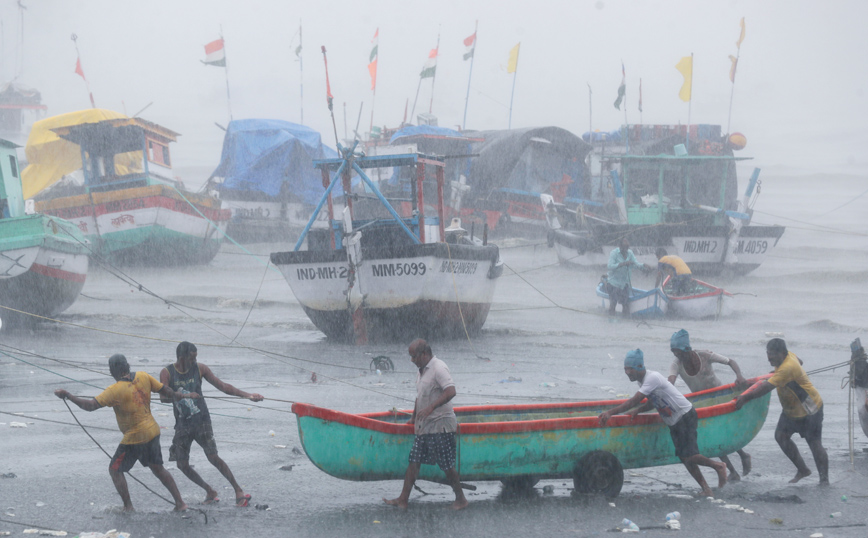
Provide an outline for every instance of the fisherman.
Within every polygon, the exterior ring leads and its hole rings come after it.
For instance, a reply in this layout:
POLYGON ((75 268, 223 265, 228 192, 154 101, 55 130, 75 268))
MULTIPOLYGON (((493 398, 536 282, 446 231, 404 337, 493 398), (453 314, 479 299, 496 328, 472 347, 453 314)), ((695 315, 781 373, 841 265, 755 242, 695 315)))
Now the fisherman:
POLYGON ((785 454, 797 468, 797 473, 790 483, 795 483, 811 474, 791 437, 795 433, 806 439, 818 470, 820 486, 829 486, 828 469, 828 456, 822 442, 823 402, 819 394, 802 368, 800 359, 793 353, 788 351, 785 341, 779 338, 773 338, 767 344, 767 359, 774 368, 774 375, 766 380, 758 382, 737 397, 735 407, 739 410, 746 402, 761 397, 776 388, 782 410, 775 432, 775 439, 785 454))
POLYGON ((417 339, 411 343, 408 350, 412 362, 419 370, 416 380, 417 394, 413 413, 407 424, 414 424, 415 438, 409 457, 409 464, 406 472, 402 491, 399 497, 394 499, 383 499, 385 503, 404 509, 408 507, 409 497, 423 463, 431 465, 436 463, 445 474, 448 482, 455 494, 455 500, 450 507, 456 510, 464 509, 468 504, 461 487, 459 475, 455 468, 457 419, 450 402, 456 394, 456 389, 448 368, 444 362, 434 356, 428 343, 422 339, 417 339))
POLYGON ((123 501, 123 510, 127 512, 134 511, 124 473, 129 471, 137 460, 150 469, 170 493, 175 503, 174 511, 183 511, 187 508, 171 475, 163 466, 160 442, 160 428, 150 412, 150 392, 159 392, 162 398, 171 401, 182 399, 199 399, 198 393, 179 394, 147 373, 139 371, 133 376, 125 356, 121 354, 114 354, 108 360, 110 373, 116 382, 94 398, 85 398, 72 395, 64 389, 55 389, 55 395, 64 400, 68 399, 85 411, 94 411, 102 407, 110 407, 114 409, 119 429, 124 435, 110 463, 109 472, 116 489, 123 501))
POLYGON ((853 362, 853 381, 856 398, 856 402, 860 423, 864 434, 868 437, 868 356, 861 346, 852 351, 851 358, 853 362))
MULTIPOLYGON (((224 460, 218 456, 218 452, 214 438, 210 414, 203 397, 195 400, 175 401, 173 407, 175 419, 175 434, 169 452, 169 461, 176 461, 178 467, 187 477, 206 491, 206 497, 203 503, 208 504, 219 502, 218 494, 193 468, 189 462, 190 450, 194 439, 203 449, 209 462, 216 467, 229 482, 235 491, 236 507, 247 507, 252 496, 244 492, 224 460)), ((208 366, 197 362, 197 347, 193 344, 184 340, 176 348, 176 362, 165 367, 160 374, 161 381, 179 393, 202 393, 202 379, 206 380, 219 390, 227 394, 244 398, 256 402, 264 400, 262 395, 255 393, 247 393, 219 379, 208 366)))
POLYGON ((657 249, 655 254, 658 259, 658 269, 655 287, 660 286, 668 275, 670 277, 673 289, 677 295, 686 295, 692 281, 692 272, 684 260, 678 256, 668 254, 665 248, 661 247, 657 249))
POLYGON ((692 404, 665 378, 658 372, 645 369, 643 353, 639 348, 627 353, 624 363, 624 370, 630 381, 636 381, 640 386, 639 390, 628 400, 614 408, 601 413, 598 418, 601 426, 605 425, 611 417, 629 409, 627 415, 632 422, 637 415, 654 407, 665 424, 669 427, 676 454, 699 485, 702 497, 714 497, 698 466, 712 467, 716 472, 719 480, 719 487, 723 487, 727 482, 726 465, 712 460, 699 453, 697 441, 698 415, 692 404), (646 397, 646 402, 641 404, 646 397))
MULTIPOLYGON (((736 376, 735 385, 739 388, 745 388, 748 384, 741 371, 736 361, 708 350, 693 350, 690 345, 688 331, 681 329, 672 335, 670 341, 671 351, 676 358, 670 366, 668 381, 674 385, 680 374, 691 392, 698 392, 723 385, 716 375, 713 368, 714 363, 724 364, 731 367, 736 376)), ((726 464, 729 471, 728 481, 739 481, 740 477, 727 455, 719 457, 726 464)), ((745 477, 751 470, 751 456, 742 449, 738 449, 741 460, 745 477)))
POLYGON ((624 237, 620 240, 619 247, 612 250, 609 256, 607 267, 606 291, 609 296, 609 316, 614 316, 617 304, 622 303, 622 313, 623 317, 629 317, 629 310, 628 303, 631 290, 631 269, 635 267, 648 271, 652 270, 649 266, 638 261, 629 246, 628 238, 624 237))

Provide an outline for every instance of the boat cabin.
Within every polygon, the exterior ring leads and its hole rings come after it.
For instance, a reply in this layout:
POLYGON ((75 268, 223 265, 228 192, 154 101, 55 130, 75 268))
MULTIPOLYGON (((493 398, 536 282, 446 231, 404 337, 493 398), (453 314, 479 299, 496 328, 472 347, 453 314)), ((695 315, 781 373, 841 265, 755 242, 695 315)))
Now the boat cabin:
POLYGON ((173 177, 169 144, 176 141, 179 134, 156 124, 137 118, 122 118, 69 126, 52 129, 58 136, 80 146, 86 190, 90 193, 160 184, 177 185, 177 181, 173 177))
POLYGON ((298 251, 307 235, 309 250, 331 250, 344 248, 343 239, 351 232, 365 228, 361 238, 361 248, 375 248, 410 244, 435 243, 448 239, 444 224, 443 192, 445 179, 445 164, 435 157, 419 153, 405 153, 390 155, 356 156, 348 160, 337 158, 314 161, 314 165, 321 171, 323 184, 327 189, 294 249, 298 251), (409 192, 402 198, 386 198, 374 182, 366 176, 364 169, 391 168, 400 177, 409 179, 409 192), (350 167, 361 176, 366 186, 365 192, 344 195, 349 222, 336 217, 331 192, 337 181, 342 181, 344 193, 351 193, 350 167), (310 229, 319 211, 326 203, 328 207, 330 227, 324 229, 310 229), (432 201, 427 184, 434 180, 436 192, 432 201), (329 174, 335 174, 334 180, 329 174))
POLYGON ((662 154, 653 156, 623 155, 618 157, 621 164, 621 179, 628 225, 646 225, 689 222, 698 225, 721 225, 725 223, 725 211, 737 209, 737 180, 735 170, 735 161, 750 160, 746 157, 699 155, 685 155, 681 156, 662 154))
POLYGON ((24 200, 16 151, 17 145, 6 140, 0 139, 0 218, 20 217, 24 215, 24 200))

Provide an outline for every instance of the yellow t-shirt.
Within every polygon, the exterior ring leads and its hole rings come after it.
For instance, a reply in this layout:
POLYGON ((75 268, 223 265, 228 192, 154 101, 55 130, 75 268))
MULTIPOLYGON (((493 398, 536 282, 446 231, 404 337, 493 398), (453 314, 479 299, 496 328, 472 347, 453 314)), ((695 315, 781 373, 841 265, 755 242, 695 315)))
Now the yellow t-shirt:
POLYGON ((802 418, 808 415, 812 415, 822 408, 823 403, 820 396, 801 366, 797 357, 790 351, 780 366, 776 368, 773 376, 767 381, 775 386, 784 412, 788 416, 792 418, 802 418))
POLYGON ((658 261, 658 266, 662 268, 662 266, 667 265, 671 267, 675 270, 676 275, 688 275, 692 274, 687 264, 680 257, 672 255, 662 256, 658 261))
POLYGON ((119 429, 124 435, 121 444, 133 445, 147 443, 160 434, 159 426, 151 414, 150 405, 150 392, 160 392, 163 386, 161 382, 145 372, 137 372, 132 382, 124 381, 119 381, 107 388, 95 398, 101 406, 113 408, 119 429))

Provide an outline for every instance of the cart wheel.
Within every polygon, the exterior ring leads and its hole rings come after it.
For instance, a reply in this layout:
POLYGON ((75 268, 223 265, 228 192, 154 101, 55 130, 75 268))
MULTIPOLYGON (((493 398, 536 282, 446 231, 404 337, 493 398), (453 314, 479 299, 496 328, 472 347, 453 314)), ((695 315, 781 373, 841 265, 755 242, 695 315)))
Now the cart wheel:
POLYGON ((390 358, 386 356, 377 356, 372 359, 370 366, 371 371, 379 370, 384 371, 394 371, 394 365, 390 358))
POLYGON ((574 469, 573 478, 575 490, 581 493, 601 494, 607 497, 613 498, 618 496, 623 484, 623 469, 617 458, 609 452, 601 451, 593 451, 583 456, 577 463, 574 469))
POLYGON ((529 490, 539 482, 539 478, 529 475, 523 475, 500 480, 505 489, 514 490, 514 491, 529 490))

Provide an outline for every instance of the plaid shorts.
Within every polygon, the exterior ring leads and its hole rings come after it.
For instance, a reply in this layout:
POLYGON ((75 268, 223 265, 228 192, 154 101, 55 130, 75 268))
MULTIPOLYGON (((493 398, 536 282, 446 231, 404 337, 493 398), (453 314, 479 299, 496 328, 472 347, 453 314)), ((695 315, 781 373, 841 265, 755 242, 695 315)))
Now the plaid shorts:
POLYGON ((444 472, 455 467, 456 453, 456 439, 455 432, 447 432, 443 433, 425 434, 416 435, 409 457, 409 462, 432 465, 437 464, 444 472))

